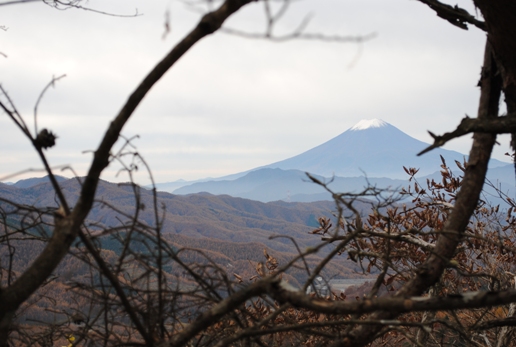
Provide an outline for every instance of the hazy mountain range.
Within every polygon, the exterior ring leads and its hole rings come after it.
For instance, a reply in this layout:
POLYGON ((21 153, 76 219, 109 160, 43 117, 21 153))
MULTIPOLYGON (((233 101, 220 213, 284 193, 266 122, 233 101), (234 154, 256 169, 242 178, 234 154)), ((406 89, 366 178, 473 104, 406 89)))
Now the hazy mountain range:
MULTIPOLYGON (((441 168, 441 156, 446 159, 447 163, 453 170, 457 169, 455 161, 464 162, 466 156, 458 152, 438 148, 418 158, 417 153, 430 145, 411 137, 390 124, 378 119, 361 121, 340 135, 316 147, 293 157, 248 171, 219 178, 194 181, 180 181, 157 184, 158 190, 167 191, 177 194, 189 194, 203 192, 214 194, 222 194, 262 201, 284 200, 289 201, 313 201, 330 199, 331 195, 321 187, 310 182, 304 172, 312 173, 321 181, 330 182, 329 187, 336 192, 359 191, 368 185, 374 185, 378 187, 395 189, 407 185, 408 176, 402 167, 414 167, 419 169, 418 176, 423 182, 428 176, 440 180, 439 172, 441 168)), ((494 183, 501 184, 503 190, 512 194, 515 180, 514 167, 510 164, 492 158, 488 178, 494 183)))
MULTIPOLYGON (((182 196, 159 192, 159 209, 164 208, 162 236, 174 247, 180 248, 185 247, 202 249, 210 258, 222 266, 231 267, 231 272, 249 275, 254 274, 254 263, 264 261, 263 249, 266 249, 282 263, 296 256, 297 252, 295 245, 288 239, 293 238, 301 249, 320 243, 320 236, 308 233, 319 226, 317 219, 321 217, 333 218, 334 202, 324 201, 309 203, 287 203, 281 201, 266 203, 223 195, 197 194, 182 196), (287 238, 270 238, 274 235, 283 235, 287 238)), ((102 235, 103 245, 109 245, 108 249, 116 252, 117 248, 111 246, 115 241, 109 239, 111 234, 107 232, 100 234, 100 230, 129 223, 136 210, 137 203, 130 185, 100 181, 96 196, 96 202, 85 223, 95 235, 102 235), (108 208, 106 204, 116 206, 116 210, 108 208)), ((5 202, 8 200, 20 204, 48 209, 57 208, 55 194, 49 180, 46 177, 9 185, 0 183, 0 195, 3 199, 0 203, 0 209, 5 212, 15 210, 13 206, 5 202)), ((143 188, 140 193, 139 206, 144 208, 138 211, 138 220, 150 226, 155 225, 152 192, 143 188)), ((330 277, 334 276, 348 278, 356 277, 353 271, 356 265, 342 257, 339 261, 331 263, 326 274, 330 277)), ((79 179, 60 179, 60 185, 71 206, 75 205, 80 189, 79 179)), ((309 262, 314 264, 334 247, 330 245, 318 254, 311 257, 309 262)), ((17 252, 15 262, 24 266, 28 264, 27 254, 17 252)), ((306 274, 298 270, 291 272, 293 282, 300 283, 306 274)), ((357 202, 357 209, 366 212, 371 209, 368 204, 357 202)), ((9 215, 10 222, 15 224, 20 215, 9 215)), ((186 260, 197 261, 192 254, 185 253, 186 260)))
MULTIPOLYGON (((438 148, 422 156, 416 154, 430 145, 410 136, 388 123, 378 119, 372 120, 363 120, 340 135, 316 147, 291 158, 264 166, 263 168, 277 168, 285 170, 292 169, 304 171, 327 177, 335 176, 346 177, 354 177, 367 175, 369 177, 386 177, 394 179, 405 179, 406 175, 402 166, 419 168, 419 175, 424 176, 439 170, 441 164, 440 155, 452 162, 456 160, 463 162, 465 155, 458 152, 438 148)), ((508 164, 495 160, 491 160, 491 167, 503 166, 508 164)))

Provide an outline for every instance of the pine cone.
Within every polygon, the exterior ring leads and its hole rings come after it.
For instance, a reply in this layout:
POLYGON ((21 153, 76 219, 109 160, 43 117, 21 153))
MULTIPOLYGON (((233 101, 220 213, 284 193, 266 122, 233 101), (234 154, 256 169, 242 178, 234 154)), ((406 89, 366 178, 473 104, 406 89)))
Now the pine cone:
POLYGON ((46 129, 42 129, 37 136, 37 137, 35 141, 36 145, 40 148, 46 149, 54 146, 55 145, 55 141, 57 137, 56 135, 46 129))

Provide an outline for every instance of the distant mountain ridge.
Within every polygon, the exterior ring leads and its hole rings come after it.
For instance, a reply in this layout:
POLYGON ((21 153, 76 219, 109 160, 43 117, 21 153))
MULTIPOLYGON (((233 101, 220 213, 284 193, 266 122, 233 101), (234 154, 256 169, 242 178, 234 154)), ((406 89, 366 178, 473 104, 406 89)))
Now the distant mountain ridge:
MULTIPOLYGON (((387 177, 393 179, 402 179, 407 178, 402 166, 419 168, 419 175, 425 176, 439 170, 441 164, 440 155, 452 163, 456 160, 463 163, 465 155, 455 151, 438 148, 422 156, 416 154, 430 145, 411 137, 392 125, 379 119, 361 121, 343 133, 320 145, 293 157, 264 166, 259 168, 277 168, 285 170, 299 170, 328 177, 336 176, 345 177, 355 177, 367 175, 369 177, 387 177)), ((492 168, 508 164, 492 158, 490 165, 492 168)))
MULTIPOLYGON (((13 186, 17 188, 29 188, 43 183, 47 183, 50 182, 50 181, 47 175, 43 177, 37 177, 20 180, 15 183, 11 184, 13 186)), ((57 182, 62 182, 66 180, 68 179, 62 176, 56 175, 55 176, 57 182)))
MULTIPOLYGON (((414 167, 419 169, 418 177, 424 180, 427 175, 438 174, 441 167, 441 155, 452 169, 456 170, 455 161, 463 162, 466 156, 458 152, 438 148, 418 158, 417 153, 430 145, 411 137, 390 124, 379 119, 363 120, 336 137, 316 147, 290 158, 244 172, 230 175, 216 179, 209 179, 187 182, 158 184, 156 188, 179 194, 189 194, 201 192, 208 192, 212 194, 223 194, 267 202, 278 200, 306 202, 331 199, 331 194, 316 184, 309 183, 305 171, 315 175, 323 182, 331 182, 330 188, 337 192, 358 192, 368 185, 372 185, 382 188, 396 189, 407 185, 408 176, 402 167, 414 167)), ((488 177, 493 183, 497 181, 512 190, 510 183, 514 181, 514 170, 511 165, 492 158, 488 177)))
MULTIPOLYGON (((182 195, 203 192, 208 192, 215 195, 226 194, 233 196, 265 202, 278 201, 276 200, 303 202, 311 202, 325 200, 331 200, 331 194, 321 186, 310 181, 305 172, 298 170, 288 170, 265 168, 250 172, 243 176, 233 180, 226 180, 198 182, 174 190, 174 194, 182 195)), ((406 186, 407 181, 385 178, 347 177, 338 177, 326 178, 322 176, 314 175, 320 182, 328 183, 329 188, 336 192, 358 192, 368 185, 373 185, 384 188, 390 187, 392 189, 400 188, 406 186)))

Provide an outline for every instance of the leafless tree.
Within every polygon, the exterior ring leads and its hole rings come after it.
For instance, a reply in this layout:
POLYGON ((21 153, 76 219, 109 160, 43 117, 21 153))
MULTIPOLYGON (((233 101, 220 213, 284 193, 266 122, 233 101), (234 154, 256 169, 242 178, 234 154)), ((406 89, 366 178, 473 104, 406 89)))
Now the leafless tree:
MULTIPOLYGON (((109 126, 94 155, 86 177, 77 181, 81 191, 75 200, 67 197, 47 160, 45 151, 55 145, 56 136, 48 129, 30 129, 5 90, 0 90, 0 107, 34 146, 50 178, 59 205, 48 209, 32 208, 2 197, 2 232, 0 241, 6 250, 7 266, 3 264, 0 292, 0 346, 17 343, 51 344, 67 335, 65 327, 53 325, 27 332, 15 325, 17 314, 31 303, 32 294, 42 291, 66 256, 75 258, 88 266, 83 279, 71 281, 79 311, 68 312, 71 322, 86 320, 85 325, 77 324, 77 344, 94 342, 102 345, 195 346, 208 345, 300 345, 363 346, 386 339, 392 342, 404 340, 415 345, 441 345, 455 341, 472 345, 508 345, 514 324, 516 296, 511 268, 495 267, 496 256, 510 264, 514 258, 513 236, 470 226, 474 215, 492 216, 481 209, 481 195, 491 151, 498 133, 516 133, 516 6, 511 0, 474 0, 484 22, 462 9, 433 0, 418 0, 446 21, 462 29, 472 25, 488 33, 480 84, 481 93, 477 117, 464 119, 455 131, 434 137, 435 142, 429 150, 466 133, 474 133, 473 145, 461 179, 457 180, 445 168, 442 185, 429 182, 426 188, 416 182, 415 186, 414 209, 403 213, 378 211, 366 220, 353 208, 356 197, 334 193, 338 212, 334 227, 325 219, 316 233, 324 234, 321 245, 302 251, 288 263, 279 265, 275 258, 264 253, 265 264, 257 265, 257 275, 252 280, 229 274, 200 251, 171 248, 162 233, 160 208, 155 193, 144 201, 139 187, 129 184, 134 194, 134 210, 129 214, 94 198, 101 172, 113 161, 124 160, 127 151, 112 152, 125 124, 153 85, 198 41, 222 28, 226 19, 253 1, 249 0, 208 1, 212 8, 202 16, 199 22, 149 73, 135 89, 109 126), (325 265, 340 254, 345 254, 362 265, 365 272, 377 267, 379 274, 368 295, 351 302, 337 296, 325 298, 305 294, 282 279, 282 274, 294 266, 305 266, 308 275, 305 290, 325 265), (39 244, 37 259, 19 272, 9 266, 16 250, 28 239, 39 244), (96 224, 86 218, 92 209, 101 205, 116 211, 120 223, 116 227, 96 224), (316 268, 310 269, 305 263, 309 255, 328 245, 335 247, 316 268), (102 236, 111 235, 120 252, 110 253, 102 244, 102 236), (186 252, 198 252, 203 263, 186 263, 181 256, 186 252), (153 222, 144 223, 138 218, 146 206, 152 206, 153 222), (498 106, 502 92, 509 113, 499 116, 498 106), (474 318, 466 319, 460 310, 470 310, 474 318), (510 305, 502 313, 491 310, 501 305, 510 305), (470 261, 474 253, 484 262, 480 263, 470 261), (491 329, 501 329, 494 338, 491 329), (171 263, 175 270, 164 271, 171 263), (490 247, 499 251, 487 253, 490 247)), ((281 11, 273 14, 264 0, 268 23, 263 38, 276 39, 273 25, 290 3, 286 0, 281 11)), ((289 38, 325 38, 319 35, 305 33, 303 23, 289 38)), ((501 231, 513 230, 514 224, 510 210, 508 221, 499 225, 501 231)), ((51 1, 53 5, 80 6, 79 2, 51 1)), ((130 174, 134 167, 129 162, 125 167, 130 174)), ((0 4, 6 5, 28 1, 12 1, 0 4)), ((244 36, 257 36, 230 30, 244 36)), ((406 169, 414 177, 415 169, 406 169)))

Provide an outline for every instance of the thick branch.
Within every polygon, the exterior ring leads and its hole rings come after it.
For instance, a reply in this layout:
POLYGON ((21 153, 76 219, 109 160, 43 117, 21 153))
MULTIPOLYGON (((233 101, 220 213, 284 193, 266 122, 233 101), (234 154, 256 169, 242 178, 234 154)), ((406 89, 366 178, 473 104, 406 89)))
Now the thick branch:
MULTIPOLYGON (((0 291, 0 324, 10 311, 15 310, 48 278, 64 257, 73 241, 77 236, 81 226, 92 207, 95 193, 101 172, 106 168, 109 163, 111 149, 117 140, 123 127, 145 96, 156 82, 196 43, 201 39, 219 29, 224 21, 232 14, 253 0, 226 0, 218 9, 203 16, 197 26, 180 42, 170 52, 161 62, 157 64, 131 95, 122 109, 117 116, 111 123, 101 143, 95 152, 93 161, 84 182, 78 202, 70 215, 59 217, 51 239, 40 255, 13 285, 0 291)), ((0 345, 5 338, 4 331, 0 331, 0 345)))
POLYGON ((373 299, 365 299, 357 301, 329 301, 324 299, 316 298, 307 295, 301 291, 292 291, 283 290, 271 294, 275 299, 282 303, 289 303, 295 307, 307 309, 320 313, 341 315, 356 314, 362 314, 380 311, 390 311, 399 314, 407 312, 426 311, 447 311, 461 309, 471 309, 504 305, 516 302, 516 290, 510 290, 494 292, 486 291, 471 292, 462 294, 455 294, 442 297, 429 296, 425 297, 411 297, 407 298, 399 297, 385 297, 373 299))
POLYGON ((438 16, 446 20, 452 24, 464 30, 468 30, 467 24, 471 24, 484 31, 486 31, 486 26, 484 22, 478 20, 467 11, 457 6, 458 5, 452 6, 448 5, 436 0, 417 0, 427 5, 436 12, 437 16, 438 16))
POLYGON ((203 16, 196 28, 192 31, 180 42, 171 51, 161 62, 156 65, 131 95, 117 116, 111 123, 102 141, 94 155, 94 159, 83 185, 80 198, 72 214, 82 220, 91 208, 96 189, 101 172, 108 166, 109 162, 110 151, 115 142, 116 142, 123 127, 145 96, 159 79, 196 43, 204 37, 218 30, 226 19, 232 14, 237 11, 243 6, 251 2, 253 0, 226 0, 218 9, 203 16))
POLYGON ((509 112, 513 109, 516 103, 516 42, 514 38, 516 35, 516 3, 512 0, 499 0, 495 1, 489 0, 473 0, 474 4, 479 8, 485 20, 488 34, 488 38, 500 67, 503 78, 503 87, 509 112))
MULTIPOLYGON (((404 233, 380 233, 363 230, 362 232, 365 234, 376 237, 386 239, 401 241, 418 246, 426 250, 434 250, 435 244, 425 241, 410 234, 404 233)), ((324 241, 334 242, 340 240, 344 240, 349 236, 339 236, 335 237, 326 237, 320 238, 324 241)))
POLYGON ((64 256, 67 254, 68 250, 76 235, 72 233, 72 221, 68 218, 59 218, 56 223, 53 236, 41 254, 36 258, 32 264, 11 286, 4 289, 0 293, 0 320, 2 319, 3 314, 17 309, 23 302, 27 300, 32 293, 48 278, 64 256))
MULTIPOLYGON (((496 135, 475 133, 473 143, 461 188, 457 195, 456 202, 450 216, 443 227, 443 231, 449 231, 439 235, 434 250, 427 258, 424 263, 414 271, 414 277, 410 280, 396 293, 395 297, 402 298, 420 295, 426 290, 437 282, 454 254, 476 206, 483 186, 492 149, 496 139, 496 135)), ((497 70, 490 45, 486 43, 484 62, 480 84, 481 90, 478 113, 478 120, 491 119, 498 117, 498 108, 501 91, 501 80, 497 70)), ((364 346, 371 342, 379 331, 381 327, 372 327, 358 326, 349 336, 335 342, 332 346, 336 347, 353 346, 364 346)), ((391 319, 397 316, 397 312, 389 311, 380 311, 371 315, 371 319, 391 319)))
POLYGON ((8 1, 0 3, 0 6, 6 5, 10 5, 24 3, 34 2, 38 2, 41 0, 15 0, 11 1, 8 1))
POLYGON ((516 132, 516 115, 509 115, 491 119, 481 119, 465 117, 461 121, 458 127, 454 131, 438 136, 429 131, 429 133, 434 140, 434 143, 419 153, 418 156, 426 153, 434 149, 442 146, 452 139, 460 137, 469 133, 507 134, 516 132))
POLYGON ((488 321, 474 328, 474 330, 485 330, 497 327, 501 327, 512 326, 512 327, 516 326, 516 317, 509 317, 507 318, 498 320, 494 320, 488 321))

